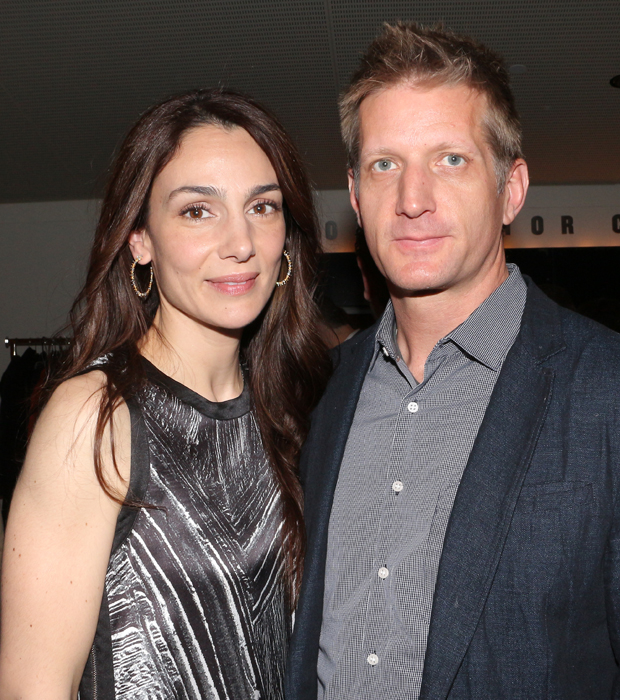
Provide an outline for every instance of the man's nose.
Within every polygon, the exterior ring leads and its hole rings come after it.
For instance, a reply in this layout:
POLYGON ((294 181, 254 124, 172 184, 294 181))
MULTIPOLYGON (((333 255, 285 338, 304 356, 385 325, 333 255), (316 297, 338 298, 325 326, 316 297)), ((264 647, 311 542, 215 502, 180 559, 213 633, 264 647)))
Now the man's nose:
POLYGON ((398 183, 398 194, 396 206, 396 214, 405 216, 409 218, 416 218, 427 212, 434 212, 436 207, 432 181, 432 174, 422 167, 407 165, 404 169, 398 183))
POLYGON ((234 258, 239 262, 243 262, 247 260, 255 254, 254 244, 253 229, 252 224, 242 215, 231 215, 227 220, 219 248, 219 254, 222 259, 229 258, 234 258))

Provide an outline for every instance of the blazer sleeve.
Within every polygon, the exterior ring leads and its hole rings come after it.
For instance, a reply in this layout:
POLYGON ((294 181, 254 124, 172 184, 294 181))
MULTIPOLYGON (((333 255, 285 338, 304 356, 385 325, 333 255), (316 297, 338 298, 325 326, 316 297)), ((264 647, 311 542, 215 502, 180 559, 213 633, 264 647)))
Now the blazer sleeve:
MULTIPOLYGON (((616 660, 616 664, 620 664, 620 499, 616 492, 613 523, 609 538, 606 556, 605 569, 605 588, 607 612, 607 618, 609 633, 614 655, 616 660)), ((616 671, 612 695, 613 700, 620 700, 620 671, 616 671)))

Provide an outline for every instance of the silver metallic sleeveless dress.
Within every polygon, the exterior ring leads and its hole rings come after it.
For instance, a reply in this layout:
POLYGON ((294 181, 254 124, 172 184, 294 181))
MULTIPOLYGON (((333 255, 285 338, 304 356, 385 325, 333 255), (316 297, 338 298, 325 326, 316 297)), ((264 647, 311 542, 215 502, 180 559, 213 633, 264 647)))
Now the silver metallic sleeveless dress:
POLYGON ((118 521, 95 640, 80 687, 80 700, 172 700, 277 700, 283 697, 283 672, 291 621, 283 582, 282 517, 279 491, 264 454, 247 387, 238 398, 220 403, 210 402, 165 375, 145 360, 149 382, 136 398, 128 401, 132 423, 131 494, 154 508, 122 509, 118 521))

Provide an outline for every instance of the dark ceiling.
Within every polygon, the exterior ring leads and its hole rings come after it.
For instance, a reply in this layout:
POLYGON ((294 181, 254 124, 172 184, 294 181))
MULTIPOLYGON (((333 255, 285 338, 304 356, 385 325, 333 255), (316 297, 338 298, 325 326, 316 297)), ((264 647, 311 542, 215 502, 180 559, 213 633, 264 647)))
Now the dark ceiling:
POLYGON ((166 95, 196 87, 223 84, 249 93, 273 108, 300 144, 318 189, 344 188, 344 157, 339 138, 336 99, 354 68, 360 53, 386 20, 411 19, 430 24, 442 20, 446 26, 475 36, 504 55, 509 65, 522 64, 527 72, 513 75, 513 84, 524 125, 526 151, 534 184, 620 182, 620 90, 610 86, 609 80, 620 72, 620 0, 427 0, 421 1, 267 0, 1 0, 0 15, 0 202, 91 198, 99 195, 110 157, 126 129, 143 109, 166 95))

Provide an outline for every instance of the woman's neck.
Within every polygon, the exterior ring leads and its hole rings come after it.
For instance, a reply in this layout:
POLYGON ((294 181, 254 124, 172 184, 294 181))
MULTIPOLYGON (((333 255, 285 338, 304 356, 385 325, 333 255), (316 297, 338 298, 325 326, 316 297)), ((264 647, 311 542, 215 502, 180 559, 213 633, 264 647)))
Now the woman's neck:
POLYGON ((243 378, 239 362, 239 355, 241 330, 231 331, 216 329, 203 325, 182 314, 162 312, 160 307, 155 317, 153 324, 140 347, 141 354, 163 372, 208 400, 218 402, 225 401, 239 396, 243 389, 243 378))

